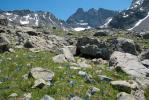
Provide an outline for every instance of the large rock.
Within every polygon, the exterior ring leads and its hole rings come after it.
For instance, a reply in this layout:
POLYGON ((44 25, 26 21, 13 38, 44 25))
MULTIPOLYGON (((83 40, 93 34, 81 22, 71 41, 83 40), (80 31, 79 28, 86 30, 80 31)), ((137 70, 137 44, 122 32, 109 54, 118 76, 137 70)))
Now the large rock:
POLYGON ((76 46, 70 45, 71 46, 67 46, 72 54, 75 56, 76 54, 76 46))
POLYGON ((149 59, 149 50, 142 52, 139 56, 139 58, 141 61, 145 59, 149 59))
POLYGON ((116 51, 111 55, 110 60, 109 64, 110 66, 111 67, 115 67, 113 68, 119 69, 125 72, 130 75, 134 76, 135 77, 147 77, 149 73, 149 69, 147 68, 139 62, 138 57, 134 55, 128 53, 124 53, 116 51))
POLYGON ((10 45, 10 42, 4 35, 0 35, 0 52, 10 51, 9 50, 10 46, 9 48, 10 45))
POLYGON ((106 41, 102 41, 97 38, 81 37, 83 38, 79 38, 77 44, 77 54, 79 54, 85 57, 96 58, 98 58, 109 59, 111 54, 115 51, 119 51, 132 54, 137 55, 140 50, 139 46, 133 41, 134 40, 124 38, 110 39, 106 41))
POLYGON ((135 55, 137 55, 140 50, 139 51, 139 47, 133 40, 124 38, 118 38, 116 39, 112 39, 111 44, 112 45, 111 48, 112 48, 116 51, 119 51, 132 54, 135 55))
POLYGON ((141 90, 137 90, 135 91, 130 94, 124 93, 126 92, 121 92, 117 94, 117 100, 145 100, 144 92, 141 90))
POLYGON ((42 50, 47 50, 49 46, 49 49, 50 47, 47 43, 45 39, 41 37, 35 36, 31 36, 31 38, 30 36, 26 42, 25 41, 24 47, 29 48, 36 48, 42 50))
POLYGON ((0 16, 0 25, 4 25, 7 26, 8 25, 8 21, 7 18, 1 15, 0 16))
POLYGON ((41 79, 37 79, 36 81, 35 79, 34 86, 33 84, 32 88, 40 88, 41 89, 46 85, 50 86, 51 84, 50 83, 45 81, 46 80, 41 79))
POLYGON ((149 32, 142 34, 143 39, 149 39, 149 32))
POLYGON ((135 80, 139 85, 141 87, 144 89, 148 89, 149 87, 149 78, 144 78, 139 77, 135 78, 135 80))
POLYGON ((149 59, 144 59, 146 60, 141 61, 142 64, 148 68, 149 68, 149 59))
POLYGON ((84 38, 79 38, 77 44, 77 54, 81 54, 83 56, 93 58, 98 58, 109 59, 109 55, 110 56, 109 50, 105 42, 99 40, 95 38, 94 38, 82 37, 84 38))
POLYGON ((139 88, 138 84, 134 81, 131 80, 127 81, 123 81, 119 80, 121 81, 111 81, 111 85, 115 87, 124 92, 124 91, 129 93, 132 91, 130 90, 135 90, 139 88))
POLYGON ((65 58, 64 54, 60 54, 60 55, 55 56, 52 58, 55 63, 62 63, 67 62, 66 58, 65 58))
POLYGON ((65 48, 62 48, 63 53, 65 57, 68 61, 73 61, 74 63, 75 60, 73 55, 68 47, 63 47, 65 48))
POLYGON ((44 97, 40 100, 56 100, 54 98, 48 95, 44 95, 44 97))
POLYGON ((24 43, 24 41, 25 43, 27 39, 28 41, 29 35, 28 34, 21 31, 17 31, 16 34, 16 41, 17 43, 15 44, 19 45, 23 45, 24 43))
POLYGON ((121 92, 117 94, 117 100, 136 100, 134 96, 130 94, 123 92, 121 92))
POLYGON ((28 35, 35 36, 39 35, 39 33, 34 29, 30 27, 23 27, 17 26, 16 28, 18 33, 19 32, 27 33, 28 35))
POLYGON ((29 76, 34 78, 35 79, 42 79, 46 81, 51 81, 53 79, 54 75, 55 74, 51 71, 43 68, 37 67, 36 68, 32 68, 29 74, 29 76))
POLYGON ((45 51, 49 51, 57 53, 61 53, 61 48, 63 48, 63 47, 68 45, 66 41, 65 42, 64 38, 58 36, 52 35, 50 35, 46 37, 42 36, 38 37, 40 36, 31 36, 25 41, 24 46, 24 47, 29 48, 32 50, 34 49, 35 50, 45 51))
POLYGON ((136 100, 145 100, 145 98, 144 91, 140 89, 136 90, 134 90, 130 93, 135 97, 136 100))

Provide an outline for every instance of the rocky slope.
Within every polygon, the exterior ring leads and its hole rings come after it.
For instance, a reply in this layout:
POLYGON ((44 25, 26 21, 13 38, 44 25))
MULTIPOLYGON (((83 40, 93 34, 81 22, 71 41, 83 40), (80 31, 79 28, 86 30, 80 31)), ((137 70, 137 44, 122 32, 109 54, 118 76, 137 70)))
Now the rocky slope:
MULTIPOLYGON (((134 33, 127 32, 127 31, 111 29, 100 29, 88 30, 80 32, 75 32, 71 31, 62 35, 56 35, 57 29, 50 30, 46 32, 41 29, 35 27, 19 26, 17 25, 14 27, 7 25, 7 20, 5 17, 0 19, 0 86, 0 100, 11 99, 40 100, 41 99, 45 100, 48 98, 58 100, 64 99, 65 100, 73 100, 75 99, 80 100, 84 99, 91 100, 96 100, 100 99, 105 100, 123 100, 120 98, 130 98, 128 100, 145 100, 145 98, 148 100, 149 76, 149 70, 148 66, 149 58, 149 53, 148 48, 149 42, 147 38, 142 37, 138 36, 134 33)), ((64 31, 60 31, 61 33, 64 31)))
POLYGON ((62 28, 65 27, 65 22, 57 18, 51 13, 50 12, 38 11, 22 10, 15 10, 13 11, 0 11, 0 15, 7 18, 8 19, 8 23, 11 25, 20 25, 27 26, 42 27, 58 27, 62 28))
POLYGON ((79 8, 73 15, 68 18, 67 23, 71 26, 75 28, 78 27, 86 27, 84 28, 90 27, 94 27, 92 28, 103 25, 104 24, 110 20, 111 18, 112 17, 117 14, 117 12, 109 10, 103 9, 101 8, 97 10, 92 8, 92 9, 87 10, 89 11, 85 11, 81 8, 79 8))
MULTIPOLYGON (((21 100, 48 100, 46 99, 55 100, 122 100, 149 100, 149 32, 144 32, 143 34, 139 35, 134 32, 116 29, 97 29, 85 30, 80 32, 59 30, 58 28, 53 28, 45 30, 44 26, 38 27, 30 27, 30 25, 11 24, 8 18, 7 19, 4 15, 0 17, 0 100, 10 100, 14 99, 21 100)), ((24 12, 20 14, 17 11, 17 16, 18 15, 24 16, 24 12)), ((27 15, 31 13, 25 11, 27 15)), ((10 12, 6 14, 10 16, 10 12)), ((3 15, 5 13, 2 11, 3 15)), ((15 16, 16 14, 11 14, 15 16)), ((27 17, 29 21, 30 18, 27 17)))
POLYGON ((149 31, 149 27, 147 26, 149 26, 148 21, 149 23, 149 1, 147 0, 133 0, 131 5, 129 9, 127 10, 122 11, 122 12, 113 18, 114 19, 110 22, 110 26, 113 28, 118 28, 132 30, 139 32, 144 31, 149 31))

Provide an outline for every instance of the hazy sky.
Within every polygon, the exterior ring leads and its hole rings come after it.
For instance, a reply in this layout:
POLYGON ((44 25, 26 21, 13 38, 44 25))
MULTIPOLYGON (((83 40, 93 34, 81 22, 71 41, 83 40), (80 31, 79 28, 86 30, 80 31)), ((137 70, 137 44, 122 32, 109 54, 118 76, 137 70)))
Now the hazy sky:
POLYGON ((64 19, 66 19, 73 13, 78 9, 76 8, 85 8, 83 9, 88 10, 90 8, 103 8, 115 10, 120 10, 127 9, 130 5, 132 1, 133 0, 0 0, 0 9, 4 10, 8 10, 23 9, 37 10, 49 11, 51 12, 59 18, 66 20, 64 19))

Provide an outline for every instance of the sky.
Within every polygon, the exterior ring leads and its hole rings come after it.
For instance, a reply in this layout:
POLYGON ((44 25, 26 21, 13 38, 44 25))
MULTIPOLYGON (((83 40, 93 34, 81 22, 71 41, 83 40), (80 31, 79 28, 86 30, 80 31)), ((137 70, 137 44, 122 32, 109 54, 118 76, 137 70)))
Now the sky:
POLYGON ((82 9, 87 10, 91 8, 97 8, 95 9, 102 8, 114 10, 122 10, 127 9, 130 5, 132 1, 133 0, 0 0, 0 9, 3 10, 12 10, 29 9, 35 11, 40 10, 52 12, 55 16, 61 19, 65 20, 71 15, 79 8, 84 8, 82 9))

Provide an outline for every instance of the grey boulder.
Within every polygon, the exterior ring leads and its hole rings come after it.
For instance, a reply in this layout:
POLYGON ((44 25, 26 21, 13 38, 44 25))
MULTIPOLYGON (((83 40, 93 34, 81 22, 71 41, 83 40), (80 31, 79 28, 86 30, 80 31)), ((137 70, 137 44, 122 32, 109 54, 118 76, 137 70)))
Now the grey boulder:
POLYGON ((40 100, 56 100, 54 98, 48 95, 44 95, 44 97, 40 100))
POLYGON ((64 55, 67 60, 67 61, 71 61, 74 62, 75 61, 74 57, 69 48, 65 46, 66 47, 62 48, 63 53, 64 55))
POLYGON ((37 68, 33 68, 30 70, 29 77, 32 77, 37 80, 38 79, 42 79, 46 81, 51 81, 53 78, 54 77, 54 73, 52 71, 39 67, 35 67, 37 68))
POLYGON ((141 61, 142 64, 148 68, 149 68, 149 59, 144 59, 146 60, 141 61))
POLYGON ((55 63, 62 63, 67 62, 66 58, 65 58, 64 54, 59 54, 61 55, 57 55, 52 58, 55 63))
POLYGON ((77 45, 77 54, 80 55, 87 57, 94 58, 98 58, 109 59, 110 53, 109 55, 109 50, 107 45, 106 42, 102 41, 100 41, 100 40, 96 38, 82 37, 83 38, 79 38, 76 45, 77 45))
POLYGON ((131 93, 131 90, 135 90, 139 88, 138 84, 134 81, 133 80, 125 81, 119 80, 121 81, 111 81, 111 85, 117 88, 117 89, 122 91, 123 92, 131 93))
POLYGON ((117 94, 117 100, 136 100, 134 96, 130 94, 123 92, 121 92, 117 94))
POLYGON ((10 42, 4 35, 0 35, 0 52, 10 51, 9 50, 10 46, 10 42))
POLYGON ((145 59, 149 59, 149 50, 147 50, 143 52, 138 56, 141 61, 145 59))
POLYGON ((137 56, 127 53, 124 53, 116 51, 111 55, 109 63, 109 66, 114 68, 118 70, 121 70, 126 73, 132 76, 137 77, 147 77, 149 72, 149 69, 144 66, 144 65, 140 63, 137 56))
POLYGON ((117 39, 112 39, 111 42, 111 48, 115 49, 114 50, 114 51, 118 51, 126 53, 130 53, 131 54, 136 55, 140 52, 140 48, 139 47, 133 40, 124 38, 115 38, 117 39))

